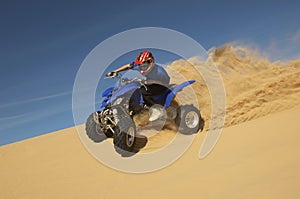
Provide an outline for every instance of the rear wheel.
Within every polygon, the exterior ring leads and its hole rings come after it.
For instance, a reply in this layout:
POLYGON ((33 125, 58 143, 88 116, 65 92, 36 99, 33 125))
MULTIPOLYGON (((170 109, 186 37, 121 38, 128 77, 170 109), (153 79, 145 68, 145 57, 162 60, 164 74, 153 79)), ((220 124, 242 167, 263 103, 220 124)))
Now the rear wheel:
POLYGON ((104 140, 108 137, 111 137, 112 135, 113 134, 109 131, 110 132, 104 132, 100 126, 101 125, 97 124, 95 120, 97 116, 96 113, 92 113, 88 118, 86 122, 86 126, 85 128, 87 136, 92 140, 97 143, 98 143, 104 140))
POLYGON ((201 116, 200 111, 192 105, 185 105, 178 108, 178 113, 176 118, 175 121, 179 129, 179 133, 180 132, 183 134, 193 134, 198 132, 200 128, 202 130, 204 125, 204 121, 202 117, 201 116))
POLYGON ((118 123, 114 130, 115 131, 114 135, 114 139, 113 141, 115 149, 118 153, 124 156, 125 156, 133 152, 134 146, 136 139, 136 128, 135 124, 132 120, 132 119, 128 117, 129 118, 122 118, 118 123))

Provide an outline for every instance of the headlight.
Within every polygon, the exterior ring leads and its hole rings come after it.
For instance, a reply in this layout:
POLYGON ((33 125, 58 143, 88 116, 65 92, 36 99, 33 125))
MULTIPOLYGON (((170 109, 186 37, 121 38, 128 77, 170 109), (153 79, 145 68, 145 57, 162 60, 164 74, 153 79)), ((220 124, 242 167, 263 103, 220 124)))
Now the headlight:
POLYGON ((111 104, 115 106, 116 105, 118 105, 122 102, 123 98, 119 98, 117 99, 111 104))

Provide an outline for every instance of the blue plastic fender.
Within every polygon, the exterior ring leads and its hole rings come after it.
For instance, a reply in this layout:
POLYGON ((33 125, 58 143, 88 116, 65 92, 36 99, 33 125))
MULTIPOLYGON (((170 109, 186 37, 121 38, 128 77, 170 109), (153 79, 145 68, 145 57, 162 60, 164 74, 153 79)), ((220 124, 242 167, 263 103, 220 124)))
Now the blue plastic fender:
POLYGON ((111 87, 107 89, 102 93, 102 97, 106 97, 110 94, 111 94, 114 89, 114 87, 111 87))
POLYGON ((106 107, 109 103, 108 104, 109 99, 107 98, 103 100, 100 108, 102 108, 106 107))
MULTIPOLYGON (((125 94, 125 93, 132 92, 139 88, 140 86, 137 82, 133 82, 126 85, 127 86, 119 87, 116 92, 112 92, 117 88, 111 87, 107 89, 102 93, 102 97, 104 97, 103 102, 102 100, 101 108, 103 108, 107 106, 119 97, 125 94)), ((140 93, 137 93, 137 95, 140 95, 140 99, 139 97, 137 104, 138 102, 140 104, 144 102, 143 101, 142 97, 140 93)))
POLYGON ((166 107, 170 106, 171 102, 176 94, 176 93, 180 91, 185 87, 194 83, 196 81, 194 80, 191 80, 187 81, 178 85, 167 95, 166 100, 164 106, 164 108, 168 108, 166 107))
POLYGON ((122 87, 121 88, 116 91, 118 92, 113 93, 113 95, 111 97, 109 101, 112 102, 118 98, 119 97, 125 94, 135 90, 139 88, 141 86, 138 83, 134 82, 127 84, 126 86, 122 87))

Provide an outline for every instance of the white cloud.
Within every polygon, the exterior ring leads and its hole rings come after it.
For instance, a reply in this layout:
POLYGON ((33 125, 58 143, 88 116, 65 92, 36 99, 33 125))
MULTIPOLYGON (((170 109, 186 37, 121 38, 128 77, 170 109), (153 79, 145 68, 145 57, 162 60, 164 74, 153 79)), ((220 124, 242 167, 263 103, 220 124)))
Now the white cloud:
POLYGON ((66 92, 59 93, 46 96, 45 96, 34 98, 29 99, 15 102, 5 104, 1 105, 0 104, 0 109, 2 108, 6 108, 10 107, 15 106, 26 104, 39 101, 51 99, 60 97, 64 96, 69 95, 73 92, 69 91, 66 91, 66 92))
MULTIPOLYGON (((46 118, 52 115, 65 111, 69 108, 68 103, 65 98, 63 101, 59 100, 56 104, 46 108, 47 109, 41 109, 37 111, 35 111, 23 113, 11 112, 14 114, 1 117, 0 118, 0 130, 2 130, 13 127, 18 125, 27 123, 35 121, 44 118, 46 118)), ((0 105, 0 109, 11 108, 17 107, 21 105, 32 106, 31 103, 33 104, 41 101, 45 101, 51 99, 59 98, 65 96, 70 95, 73 93, 70 91, 65 91, 67 92, 63 92, 45 96, 34 98, 24 100, 5 104, 0 105)))
POLYGON ((15 115, 3 117, 0 118, 0 122, 5 121, 15 120, 21 118, 25 117, 29 115, 29 113, 25 113, 23 114, 15 115))
POLYGON ((28 123, 42 119, 46 118, 53 115, 63 112, 69 109, 65 102, 63 102, 61 103, 51 107, 47 107, 47 109, 43 109, 36 111, 30 112, 23 114, 5 117, 0 118, 0 130, 2 131, 8 128, 14 127, 19 125, 28 123))

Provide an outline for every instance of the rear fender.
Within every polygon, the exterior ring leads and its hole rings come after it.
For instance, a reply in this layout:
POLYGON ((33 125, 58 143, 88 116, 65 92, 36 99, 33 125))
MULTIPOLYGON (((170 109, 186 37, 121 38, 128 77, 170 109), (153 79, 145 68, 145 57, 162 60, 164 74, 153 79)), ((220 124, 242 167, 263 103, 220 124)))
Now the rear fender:
POLYGON ((183 89, 183 88, 188 86, 194 83, 196 81, 194 80, 190 80, 188 81, 187 81, 178 85, 174 88, 172 90, 167 96, 166 99, 164 106, 164 108, 168 108, 166 107, 170 106, 171 102, 176 94, 177 93, 183 89))

